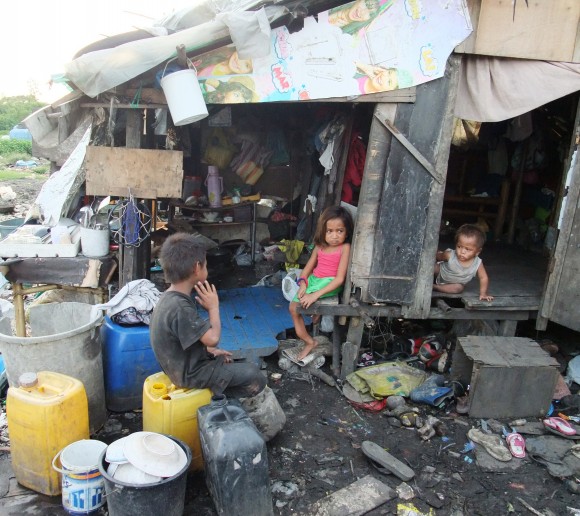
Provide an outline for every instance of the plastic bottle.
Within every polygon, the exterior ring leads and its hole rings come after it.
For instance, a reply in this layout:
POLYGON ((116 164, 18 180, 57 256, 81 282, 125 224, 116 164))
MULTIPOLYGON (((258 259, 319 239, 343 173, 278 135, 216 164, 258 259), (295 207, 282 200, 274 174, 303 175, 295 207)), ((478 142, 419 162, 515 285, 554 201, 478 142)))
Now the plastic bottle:
POLYGON ((22 485, 40 493, 51 496, 58 495, 61 491, 61 482, 58 474, 52 467, 52 460, 63 448, 74 442, 84 439, 89 439, 89 420, 87 396, 82 382, 74 378, 56 372, 40 372, 36 373, 23 373, 19 378, 19 387, 8 388, 6 411, 11 443, 11 451, 12 465, 17 481, 22 485))
POLYGON ((241 196, 239 188, 235 188, 233 189, 232 200, 232 204, 239 204, 241 201, 241 196))
POLYGON ((198 410, 201 444, 205 464, 206 482, 219 515, 246 514, 254 516, 269 516, 273 514, 266 445, 261 435, 238 401, 228 400, 223 396, 214 396, 211 403, 198 410))

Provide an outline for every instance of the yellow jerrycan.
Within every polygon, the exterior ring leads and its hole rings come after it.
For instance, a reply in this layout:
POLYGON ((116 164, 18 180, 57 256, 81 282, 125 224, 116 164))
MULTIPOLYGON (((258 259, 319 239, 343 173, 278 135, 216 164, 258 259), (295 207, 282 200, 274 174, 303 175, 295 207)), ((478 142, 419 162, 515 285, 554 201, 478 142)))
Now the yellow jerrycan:
POLYGON ((52 467, 52 461, 56 454, 65 447, 76 441, 89 438, 89 424, 88 403, 85 389, 81 381, 60 373, 42 371, 37 373, 23 373, 19 378, 19 387, 12 386, 8 388, 6 404, 7 420, 11 444, 11 460, 16 479, 21 485, 43 494, 53 496, 61 493, 61 480, 58 473, 52 467))
POLYGON ((160 372, 147 377, 144 383, 143 394, 143 430, 166 434, 181 440, 187 444, 191 450, 192 455, 191 470, 203 470, 203 461, 199 433, 197 409, 210 403, 212 394, 210 389, 184 389, 176 387, 165 373, 160 372))

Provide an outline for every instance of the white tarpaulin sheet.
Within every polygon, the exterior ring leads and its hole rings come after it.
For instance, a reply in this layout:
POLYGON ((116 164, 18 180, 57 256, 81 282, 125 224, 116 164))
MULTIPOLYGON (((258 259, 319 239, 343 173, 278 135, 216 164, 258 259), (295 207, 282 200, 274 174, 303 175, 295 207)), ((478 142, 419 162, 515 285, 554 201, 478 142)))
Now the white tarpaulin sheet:
MULTIPOLYGON (((222 21, 211 21, 165 36, 161 36, 129 42, 118 47, 91 52, 83 55, 65 65, 65 74, 67 79, 73 83, 87 95, 92 97, 126 82, 157 66, 175 56, 177 46, 183 44, 188 52, 205 46, 213 42, 229 38, 230 34, 227 26, 222 21)), ((266 7, 266 13, 271 23, 287 12, 286 7, 266 7)), ((244 9, 249 9, 262 2, 256 1, 247 1, 240 5, 244 9)))
POLYGON ((82 166, 86 154, 86 150, 89 143, 92 125, 90 125, 82 138, 60 170, 53 173, 44 184, 29 212, 28 217, 38 216, 44 225, 55 226, 63 216, 67 215, 85 179, 85 172, 82 166))
POLYGON ((457 118, 483 122, 495 122, 510 119, 532 110, 540 106, 574 92, 580 90, 580 64, 572 63, 500 58, 472 55, 463 57, 459 84, 454 113, 457 118))

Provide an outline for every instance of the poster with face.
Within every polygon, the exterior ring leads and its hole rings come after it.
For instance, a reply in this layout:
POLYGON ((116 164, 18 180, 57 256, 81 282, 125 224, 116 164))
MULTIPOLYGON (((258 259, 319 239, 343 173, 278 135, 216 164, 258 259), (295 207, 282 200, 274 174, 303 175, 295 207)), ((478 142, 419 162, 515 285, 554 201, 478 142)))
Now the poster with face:
POLYGON ((270 54, 266 57, 251 59, 240 59, 233 44, 203 54, 193 59, 206 103, 217 104, 287 101, 355 96, 412 87, 443 76, 446 62, 453 49, 473 32, 465 0, 356 0, 306 19, 302 30, 291 35, 285 27, 272 30, 270 54))

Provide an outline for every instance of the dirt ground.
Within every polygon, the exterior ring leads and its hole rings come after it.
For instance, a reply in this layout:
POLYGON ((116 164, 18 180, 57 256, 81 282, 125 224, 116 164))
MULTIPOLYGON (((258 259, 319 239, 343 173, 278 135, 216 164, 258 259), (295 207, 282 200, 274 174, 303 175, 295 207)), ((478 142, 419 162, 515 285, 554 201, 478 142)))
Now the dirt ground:
MULTIPOLYGON (((278 367, 277 354, 265 359, 264 371, 287 416, 287 424, 283 431, 267 445, 275 515, 313 514, 311 504, 369 474, 395 490, 401 483, 397 477, 380 473, 360 450, 362 442, 370 439, 415 470, 415 477, 407 483, 412 489, 414 497, 406 502, 397 496, 367 513, 371 515, 396 514, 477 515, 532 514, 554 515, 579 514, 580 502, 572 491, 579 485, 574 477, 567 479, 552 477, 543 465, 529 458, 512 460, 502 465, 479 448, 462 454, 467 441, 467 431, 481 422, 455 412, 455 403, 442 410, 416 404, 423 417, 431 414, 444 423, 445 434, 423 442, 415 429, 399 427, 382 412, 374 413, 352 406, 337 388, 328 386, 316 378, 288 373, 278 367), (275 371, 283 374, 277 384, 269 378, 275 371), (403 512, 403 506, 415 507, 417 512, 403 512)), ((0 474, 0 513, 12 515, 27 514, 66 515, 59 497, 45 497, 22 488, 15 490, 14 478, 10 479, 7 487, 0 474)), ((207 516, 216 514, 202 474, 189 474, 185 514, 207 516)), ((94 437, 109 443, 132 431, 141 430, 141 413, 137 411, 124 414, 111 414, 106 426, 94 437)), ((536 338, 550 338, 562 348, 560 359, 563 364, 580 345, 579 335, 556 328, 550 333, 539 335, 520 323, 518 335, 536 338)), ((13 187, 23 203, 26 195, 32 202, 40 186, 27 179, 1 183, 13 187)), ((243 286, 255 283, 260 277, 247 269, 231 272, 230 286, 243 286)), ((0 467, 8 461, 8 454, 0 451, 0 467)), ((378 343, 376 338, 365 342, 367 347, 378 343)), ((424 322, 426 333, 431 330, 428 322, 424 322)), ((227 283, 218 288, 228 288, 227 283)), ((322 369, 329 372, 327 364, 322 369)))

